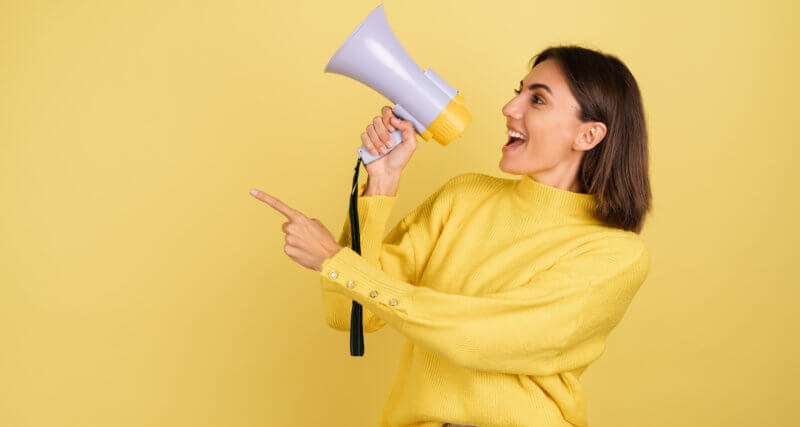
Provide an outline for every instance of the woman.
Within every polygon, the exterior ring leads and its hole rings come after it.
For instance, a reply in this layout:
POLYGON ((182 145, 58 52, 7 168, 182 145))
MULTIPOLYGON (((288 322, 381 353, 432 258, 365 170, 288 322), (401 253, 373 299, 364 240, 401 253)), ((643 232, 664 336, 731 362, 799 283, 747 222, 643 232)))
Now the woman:
POLYGON ((500 170, 522 176, 514 181, 471 172, 454 177, 403 218, 382 240, 386 222, 396 198, 401 173, 417 146, 411 122, 399 121, 387 106, 361 136, 365 145, 374 153, 391 144, 386 130, 402 129, 404 142, 380 159, 365 166, 370 176, 359 190, 358 205, 361 255, 351 249, 348 217, 337 243, 317 219, 307 221, 319 249, 296 250, 298 239, 287 235, 287 254, 320 272, 326 322, 335 329, 349 331, 352 301, 362 304, 364 332, 374 332, 389 323, 407 338, 396 379, 381 413, 381 426, 587 426, 586 403, 579 376, 603 353, 607 336, 621 318, 648 273, 650 257, 639 235, 651 196, 647 172, 647 136, 639 90, 631 73, 616 57, 577 46, 549 47, 532 58, 533 66, 503 110, 510 136, 502 151, 500 170))

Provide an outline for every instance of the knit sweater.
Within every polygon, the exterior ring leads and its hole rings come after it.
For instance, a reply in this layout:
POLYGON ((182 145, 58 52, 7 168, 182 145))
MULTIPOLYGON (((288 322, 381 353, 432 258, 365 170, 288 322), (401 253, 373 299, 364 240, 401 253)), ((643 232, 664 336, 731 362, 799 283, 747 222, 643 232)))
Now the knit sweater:
POLYGON ((353 299, 362 305, 363 332, 372 333, 389 324, 406 338, 396 378, 380 415, 380 427, 438 427, 447 422, 487 427, 544 426, 587 426, 586 399, 579 378, 589 364, 601 357, 609 333, 620 321, 649 270, 650 257, 639 234, 605 225, 592 215, 598 203, 595 194, 576 193, 540 183, 525 174, 519 179, 505 179, 478 173, 464 173, 449 180, 401 219, 383 239, 386 224, 400 191, 395 196, 379 195, 363 196, 367 183, 359 185, 357 201, 362 254, 351 250, 350 224, 347 215, 338 243, 344 247, 323 262, 320 273, 324 313, 327 324, 336 330, 349 331, 353 299))

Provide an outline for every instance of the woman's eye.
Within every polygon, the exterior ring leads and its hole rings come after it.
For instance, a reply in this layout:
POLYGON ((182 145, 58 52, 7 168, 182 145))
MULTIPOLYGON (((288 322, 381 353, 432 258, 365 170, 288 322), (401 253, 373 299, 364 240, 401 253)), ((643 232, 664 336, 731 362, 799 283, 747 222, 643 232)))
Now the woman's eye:
MULTIPOLYGON (((540 104, 544 104, 543 99, 536 95, 533 95, 531 100, 533 104, 537 104, 536 100, 538 99, 539 100, 543 102, 539 103, 540 104)), ((514 91, 516 94, 520 94, 522 92, 518 89, 514 89, 514 91)))

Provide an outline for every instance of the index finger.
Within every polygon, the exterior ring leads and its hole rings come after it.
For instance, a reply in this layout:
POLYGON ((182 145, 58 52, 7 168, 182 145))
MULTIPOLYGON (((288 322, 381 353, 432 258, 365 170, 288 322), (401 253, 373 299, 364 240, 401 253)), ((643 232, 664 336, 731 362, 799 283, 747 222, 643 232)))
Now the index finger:
POLYGON ((393 112, 392 107, 388 106, 384 106, 381 111, 384 125, 390 132, 394 132, 395 128, 391 123, 391 118, 398 118, 393 112))
POLYGON ((253 189, 254 190, 250 190, 250 194, 262 201, 263 201, 284 215, 290 220, 295 218, 302 213, 288 206, 278 199, 273 197, 270 195, 261 191, 253 189))
POLYGON ((382 116, 387 122, 392 118, 399 118, 394 113, 392 107, 388 106, 383 106, 381 110, 382 116))

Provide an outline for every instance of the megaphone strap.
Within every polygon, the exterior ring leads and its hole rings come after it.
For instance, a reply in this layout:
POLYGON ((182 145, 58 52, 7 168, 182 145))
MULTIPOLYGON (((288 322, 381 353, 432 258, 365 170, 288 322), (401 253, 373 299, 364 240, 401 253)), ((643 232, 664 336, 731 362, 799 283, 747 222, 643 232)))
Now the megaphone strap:
MULTIPOLYGON (((359 154, 358 157, 353 178, 350 197, 349 211, 351 230, 351 247, 356 253, 361 254, 357 203, 358 195, 358 178, 362 159, 359 154)), ((362 306, 355 299, 352 303, 350 330, 350 352, 351 356, 363 356, 364 352, 364 343, 362 313, 362 306)))

